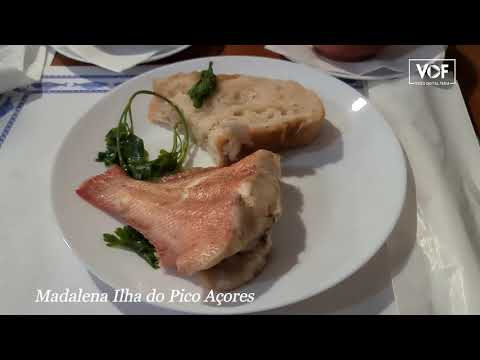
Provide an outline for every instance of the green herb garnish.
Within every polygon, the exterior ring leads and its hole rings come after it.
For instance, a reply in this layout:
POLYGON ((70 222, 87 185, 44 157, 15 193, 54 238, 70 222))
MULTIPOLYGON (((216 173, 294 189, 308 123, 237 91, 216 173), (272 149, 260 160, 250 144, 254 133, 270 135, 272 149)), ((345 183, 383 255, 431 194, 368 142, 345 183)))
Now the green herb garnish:
POLYGON ((210 62, 207 70, 203 70, 200 75, 200 79, 198 81, 188 92, 188 94, 193 102, 194 108, 200 108, 203 104, 204 100, 208 97, 213 94, 216 89, 217 85, 217 80, 212 68, 212 62, 210 62))
POLYGON ((105 138, 106 146, 106 151, 99 152, 96 161, 103 162, 107 167, 116 164, 120 165, 128 175, 138 180, 151 180, 165 175, 172 172, 180 170, 187 155, 189 143, 189 133, 186 121, 182 111, 172 102, 168 98, 151 91, 144 90, 134 93, 129 100, 121 116, 117 127, 111 129, 107 134, 105 138), (180 120, 173 128, 173 145, 170 152, 162 149, 156 159, 150 161, 142 139, 134 134, 134 130, 131 107, 133 99, 140 94, 154 95, 169 103, 175 110, 179 116, 180 120), (184 137, 183 140, 178 131, 180 124, 183 128, 184 137))
POLYGON ((109 234, 103 234, 104 242, 105 240, 107 246, 125 249, 135 252, 151 265, 155 269, 159 268, 158 260, 155 254, 155 249, 143 235, 130 226, 125 226, 122 228, 120 227, 115 230, 115 235, 109 234))
MULTIPOLYGON (((154 92, 145 90, 134 93, 130 98, 122 113, 117 127, 111 129, 105 137, 106 151, 99 152, 96 161, 102 162, 107 166, 119 164, 128 175, 138 180, 149 180, 158 178, 181 169, 188 153, 189 141, 189 133, 186 121, 182 111, 172 102, 167 98, 154 92), (156 159, 150 161, 142 139, 135 135, 131 107, 134 98, 140 94, 154 95, 169 103, 175 110, 179 116, 180 120, 173 128, 173 145, 170 152, 162 149, 156 159), (178 126, 183 126, 184 138, 180 136, 178 126)), ((115 229, 115 234, 103 234, 107 246, 120 248, 135 252, 151 265, 155 269, 159 267, 157 258, 155 254, 155 249, 141 233, 129 226, 115 229)))

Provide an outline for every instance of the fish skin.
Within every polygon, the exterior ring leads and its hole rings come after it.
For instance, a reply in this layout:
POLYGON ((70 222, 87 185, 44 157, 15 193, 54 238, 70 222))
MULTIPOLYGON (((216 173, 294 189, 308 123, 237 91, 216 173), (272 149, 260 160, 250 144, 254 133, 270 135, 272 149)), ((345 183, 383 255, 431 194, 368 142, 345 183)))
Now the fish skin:
POLYGON ((111 167, 104 173, 86 180, 76 189, 77 194, 92 205, 112 216, 121 222, 130 225, 145 236, 155 248, 161 264, 168 268, 175 268, 179 273, 192 274, 212 267, 233 254, 233 243, 241 230, 236 223, 236 212, 243 200, 237 190, 243 182, 256 175, 258 157, 274 157, 278 156, 265 150, 260 150, 255 153, 228 167, 197 168, 166 177, 155 183, 135 180, 127 176, 119 166, 115 165, 111 167))

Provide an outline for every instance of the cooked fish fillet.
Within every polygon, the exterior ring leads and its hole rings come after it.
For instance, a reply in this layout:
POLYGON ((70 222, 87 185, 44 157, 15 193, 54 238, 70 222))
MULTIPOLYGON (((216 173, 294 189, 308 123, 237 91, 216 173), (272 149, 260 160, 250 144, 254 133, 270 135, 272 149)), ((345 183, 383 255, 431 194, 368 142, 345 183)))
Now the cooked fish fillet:
POLYGON ((278 155, 264 150, 260 150, 231 166, 194 169, 161 179, 160 183, 155 183, 135 180, 127 176, 119 166, 113 166, 104 173, 86 180, 77 190, 77 194, 91 204, 134 228, 145 236, 155 248, 160 262, 164 267, 175 268, 178 272, 190 275, 219 265, 229 269, 223 271, 231 280, 221 278, 226 276, 205 272, 213 287, 219 289, 237 287, 254 277, 264 266, 266 260, 251 262, 252 254, 265 258, 269 251, 262 245, 265 237, 281 213, 280 187, 279 183, 280 171, 280 163, 278 155), (239 264, 237 270, 243 274, 232 272, 232 266, 221 261, 237 254, 235 262, 239 264))
MULTIPOLYGON (((217 91, 205 101, 201 109, 196 109, 187 93, 190 88, 196 83, 200 76, 198 72, 181 73, 162 79, 155 80, 153 84, 154 91, 168 97, 183 110, 196 143, 209 152, 218 165, 229 164, 259 149, 275 151, 309 144, 318 136, 325 116, 324 106, 317 94, 293 81, 278 80, 242 75, 217 75, 217 91)), ((167 123, 173 126, 178 120, 178 116, 170 106, 157 98, 153 97, 149 109, 149 120, 155 123, 167 123)))
POLYGON ((264 236, 260 238, 255 242, 253 247, 240 252, 230 257, 225 259, 217 265, 209 269, 198 272, 201 283, 204 287, 217 290, 232 290, 244 284, 261 272, 266 264, 272 245, 270 232, 267 232, 264 236))

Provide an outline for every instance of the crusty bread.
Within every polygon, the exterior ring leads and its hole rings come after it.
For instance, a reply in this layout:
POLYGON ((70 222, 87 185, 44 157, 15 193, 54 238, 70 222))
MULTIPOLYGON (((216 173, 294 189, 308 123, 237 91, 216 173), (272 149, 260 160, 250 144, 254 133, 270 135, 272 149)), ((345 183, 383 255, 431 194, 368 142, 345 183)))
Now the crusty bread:
MULTIPOLYGON (((153 84, 154 91, 168 97, 183 110, 195 142, 210 153, 218 165, 227 165, 259 149, 274 151, 310 144, 319 134, 325 115, 324 106, 320 98, 312 91, 293 81, 279 80, 241 75, 217 75, 217 89, 214 95, 208 98, 200 109, 195 108, 187 92, 199 79, 199 71, 190 73, 181 73, 162 79, 155 80, 153 84)), ((172 125, 178 121, 178 116, 169 105, 155 97, 151 101, 149 109, 149 120, 156 123, 168 123, 172 125)))

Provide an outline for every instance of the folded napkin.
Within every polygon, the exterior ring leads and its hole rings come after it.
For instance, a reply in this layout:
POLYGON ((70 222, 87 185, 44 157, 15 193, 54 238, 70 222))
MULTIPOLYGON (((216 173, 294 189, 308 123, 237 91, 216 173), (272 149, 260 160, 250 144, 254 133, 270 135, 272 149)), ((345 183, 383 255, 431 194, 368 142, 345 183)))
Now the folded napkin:
POLYGON ((46 45, 0 45, 0 94, 16 88, 25 86, 40 79, 46 66, 50 64, 53 59, 54 54, 46 45))
POLYGON ((293 61, 301 63, 322 69, 336 76, 353 78, 380 77, 388 77, 393 78, 408 75, 409 67, 409 63, 408 59, 414 58, 421 59, 426 59, 442 57, 446 48, 446 45, 392 45, 387 47, 374 58, 357 62, 350 62, 334 61, 322 56, 315 52, 312 45, 267 45, 266 49, 282 55, 293 61))
POLYGON ((396 300, 401 314, 480 314, 480 169, 478 165, 480 150, 458 83, 449 88, 409 85, 407 78, 389 81, 369 82, 369 99, 383 114, 400 140, 406 156, 409 176, 409 189, 406 202, 409 211, 404 211, 388 244, 388 250, 396 300))
POLYGON ((122 72, 146 61, 158 52, 158 46, 144 45, 131 45, 127 46, 109 45, 70 45, 69 48, 71 50, 85 60, 85 61, 114 72, 122 72))

